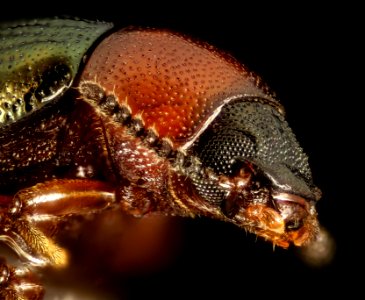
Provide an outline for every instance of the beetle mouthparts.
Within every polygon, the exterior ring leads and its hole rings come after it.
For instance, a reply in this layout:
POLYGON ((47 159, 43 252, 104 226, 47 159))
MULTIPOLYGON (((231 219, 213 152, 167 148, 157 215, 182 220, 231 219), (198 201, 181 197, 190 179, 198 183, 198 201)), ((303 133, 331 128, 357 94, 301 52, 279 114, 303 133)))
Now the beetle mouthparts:
POLYGON ((293 242, 297 246, 303 245, 309 242, 318 233, 318 222, 316 218, 316 212, 313 201, 307 200, 306 198, 293 194, 282 192, 272 192, 272 198, 275 202, 274 204, 285 225, 285 234, 287 240, 293 242))
POLYGON ((272 197, 275 201, 280 202, 292 202, 298 204, 304 208, 309 212, 309 202, 304 198, 300 196, 293 194, 282 192, 276 192, 272 193, 272 197))

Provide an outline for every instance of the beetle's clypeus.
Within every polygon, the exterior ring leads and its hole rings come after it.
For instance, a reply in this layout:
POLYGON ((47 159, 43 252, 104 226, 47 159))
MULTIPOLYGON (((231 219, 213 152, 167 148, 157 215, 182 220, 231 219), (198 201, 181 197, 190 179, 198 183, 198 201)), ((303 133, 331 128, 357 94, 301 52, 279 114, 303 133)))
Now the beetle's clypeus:
POLYGON ((119 209, 136 216, 156 214, 190 216, 202 215, 233 223, 282 247, 288 247, 290 243, 301 246, 313 239, 318 231, 315 204, 321 193, 313 184, 307 158, 284 118, 284 109, 261 80, 233 58, 206 44, 166 30, 136 29, 130 28, 108 33, 112 26, 108 23, 66 19, 46 19, 0 25, 0 241, 11 247, 28 267, 12 267, 3 262, 0 266, 0 297, 7 299, 28 298, 41 298, 44 290, 34 279, 31 270, 48 265, 59 267, 67 265, 67 252, 52 239, 58 223, 74 215, 92 214, 108 208, 119 209))

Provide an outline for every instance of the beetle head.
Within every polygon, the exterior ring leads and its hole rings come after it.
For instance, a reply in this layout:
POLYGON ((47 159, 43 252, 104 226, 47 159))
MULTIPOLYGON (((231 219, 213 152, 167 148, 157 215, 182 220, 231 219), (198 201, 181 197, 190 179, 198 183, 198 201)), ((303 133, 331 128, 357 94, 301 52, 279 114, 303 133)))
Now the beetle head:
POLYGON ((307 157, 303 152, 282 114, 274 107, 262 99, 242 98, 226 104, 215 119, 211 122, 191 147, 192 154, 196 159, 195 167, 188 175, 191 180, 195 196, 202 198, 210 205, 219 207, 220 212, 217 217, 224 218, 258 235, 268 239, 279 246, 286 247, 291 243, 300 246, 314 237, 318 230, 315 203, 320 198, 320 190, 313 185, 307 157))

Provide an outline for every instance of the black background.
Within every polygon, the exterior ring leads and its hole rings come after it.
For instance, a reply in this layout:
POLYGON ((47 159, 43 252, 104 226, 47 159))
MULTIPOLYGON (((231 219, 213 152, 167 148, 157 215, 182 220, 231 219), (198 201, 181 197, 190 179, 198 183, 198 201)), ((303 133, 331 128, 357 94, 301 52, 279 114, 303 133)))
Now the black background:
MULTIPOLYGON (((226 299, 260 297, 295 298, 299 296, 334 295, 344 291, 348 297, 360 289, 356 279, 363 275, 363 256, 362 205, 363 199, 361 178, 363 178, 360 140, 363 136, 357 132, 361 130, 360 104, 364 98, 356 70, 360 63, 358 43, 363 38, 356 7, 335 5, 321 6, 307 4, 285 5, 248 4, 244 1, 234 4, 224 1, 218 4, 203 4, 202 8, 186 3, 172 2, 165 5, 136 3, 127 5, 122 2, 105 0, 94 4, 57 2, 50 1, 45 5, 33 2, 26 4, 12 3, 0 13, 2 20, 60 15, 68 15, 109 21, 113 21, 117 27, 132 25, 168 28, 192 35, 227 51, 263 77, 277 94, 287 111, 287 119, 309 158, 316 184, 322 189, 323 197, 318 204, 319 220, 335 237, 337 249, 335 257, 330 265, 320 268, 314 268, 303 263, 293 250, 272 249, 272 245, 256 239, 231 225, 205 219, 183 220, 183 242, 178 256, 166 267, 146 275, 124 278, 123 287, 127 289, 128 299, 141 299, 146 296, 154 298, 208 298, 221 296, 226 299)), ((119 278, 115 278, 116 286, 119 278)))

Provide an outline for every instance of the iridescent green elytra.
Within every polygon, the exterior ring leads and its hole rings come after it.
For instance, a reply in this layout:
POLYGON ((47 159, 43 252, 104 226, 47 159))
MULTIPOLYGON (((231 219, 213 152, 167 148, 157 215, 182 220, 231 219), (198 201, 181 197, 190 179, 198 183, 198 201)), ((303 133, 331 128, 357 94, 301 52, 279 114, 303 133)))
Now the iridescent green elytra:
POLYGON ((64 19, 43 19, 39 20, 0 24, 0 127, 18 120, 40 108, 52 100, 57 98, 70 87, 77 73, 81 61, 86 52, 99 36, 112 27, 111 23, 64 19))

